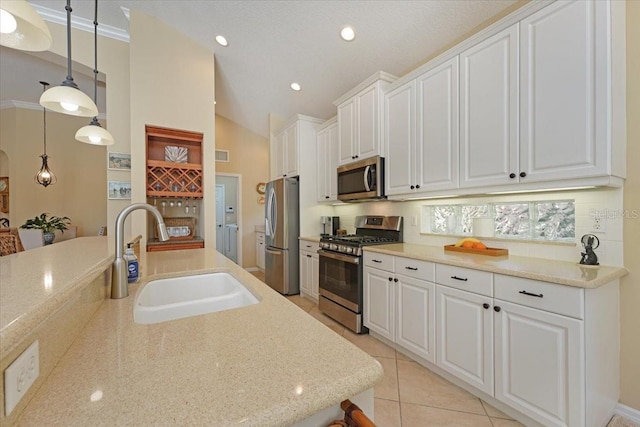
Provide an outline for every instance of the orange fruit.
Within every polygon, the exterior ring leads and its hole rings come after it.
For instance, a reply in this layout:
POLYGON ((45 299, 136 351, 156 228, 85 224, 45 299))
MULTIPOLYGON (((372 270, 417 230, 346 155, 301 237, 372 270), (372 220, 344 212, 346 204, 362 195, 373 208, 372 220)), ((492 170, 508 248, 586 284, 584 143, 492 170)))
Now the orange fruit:
POLYGON ((480 242, 476 242, 475 244, 474 242, 473 248, 476 249, 486 250, 487 248, 488 247, 484 244, 480 242))
POLYGON ((462 245, 463 248, 473 248, 474 246, 474 242, 469 241, 465 241, 462 245))

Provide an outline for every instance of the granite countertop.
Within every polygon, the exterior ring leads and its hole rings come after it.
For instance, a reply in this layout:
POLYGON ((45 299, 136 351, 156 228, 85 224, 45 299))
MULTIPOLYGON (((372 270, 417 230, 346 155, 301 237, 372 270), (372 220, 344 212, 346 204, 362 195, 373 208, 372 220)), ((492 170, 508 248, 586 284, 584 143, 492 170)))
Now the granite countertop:
MULTIPOLYGON (((130 297, 118 300, 106 299, 28 404, 18 421, 19 425, 46 425, 52 422, 63 425, 241 425, 262 426, 289 425, 371 388, 382 379, 383 369, 377 361, 335 333, 250 274, 211 248, 145 253, 140 256, 142 282, 130 286, 130 297), (261 299, 257 305, 150 325, 141 325, 133 323, 133 306, 136 295, 149 279, 227 270, 261 299)), ((11 300, 2 299, 2 333, 11 328, 11 320, 23 316, 37 317, 43 303, 27 304, 22 295, 32 294, 35 300, 55 299, 58 304, 62 304, 65 287, 73 287, 86 268, 96 270, 107 268, 112 260, 103 237, 101 241, 74 239, 80 243, 58 255, 46 254, 42 262, 29 265, 19 257, 8 260, 2 259, 2 294, 15 293, 11 300), (17 280, 22 277, 35 284, 20 292, 5 285, 4 279, 17 280), (42 273, 52 269, 54 297, 42 285, 42 273), (13 300, 19 301, 11 313, 5 313, 5 307, 13 300)))
POLYGON ((158 246, 175 244, 184 243, 200 242, 204 242, 203 238, 199 236, 194 236, 193 238, 187 239, 170 239, 165 241, 161 241, 156 238, 152 238, 147 241, 147 245, 158 246))
POLYGON ((497 257, 462 253, 445 252, 443 247, 403 243, 399 244, 380 245, 363 247, 364 251, 373 252, 469 268, 513 276, 584 288, 596 288, 627 274, 627 270, 621 267, 599 266, 586 266, 573 262, 560 261, 509 255, 497 257))

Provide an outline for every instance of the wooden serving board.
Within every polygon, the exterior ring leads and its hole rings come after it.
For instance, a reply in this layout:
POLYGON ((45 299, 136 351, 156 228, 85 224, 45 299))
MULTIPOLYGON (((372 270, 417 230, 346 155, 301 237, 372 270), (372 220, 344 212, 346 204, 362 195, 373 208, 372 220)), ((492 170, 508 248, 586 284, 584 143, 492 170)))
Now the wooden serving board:
POLYGON ((508 255, 508 249, 486 247, 488 249, 476 249, 470 248, 456 247, 452 244, 453 245, 445 245, 443 250, 447 251, 467 253, 489 256, 504 256, 508 255))

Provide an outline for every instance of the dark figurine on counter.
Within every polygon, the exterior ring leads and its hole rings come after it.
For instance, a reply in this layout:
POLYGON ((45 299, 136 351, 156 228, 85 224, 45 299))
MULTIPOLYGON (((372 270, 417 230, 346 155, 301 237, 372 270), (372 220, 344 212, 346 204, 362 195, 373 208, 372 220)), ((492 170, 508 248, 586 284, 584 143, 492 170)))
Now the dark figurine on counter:
POLYGON ((583 245, 585 251, 581 253, 582 257, 579 264, 588 265, 599 265, 597 256, 593 250, 599 246, 599 239, 593 235, 590 234, 582 236, 581 241, 583 245), (594 246, 594 241, 596 245, 594 246))

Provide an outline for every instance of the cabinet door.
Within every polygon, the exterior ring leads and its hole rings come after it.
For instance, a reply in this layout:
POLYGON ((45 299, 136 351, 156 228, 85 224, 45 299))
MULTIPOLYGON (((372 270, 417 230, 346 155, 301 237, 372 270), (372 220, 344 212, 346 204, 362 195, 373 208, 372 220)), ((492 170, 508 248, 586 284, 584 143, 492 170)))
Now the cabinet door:
POLYGON ((354 151, 358 159, 363 159, 380 154, 379 146, 380 144, 380 122, 381 108, 379 96, 379 84, 375 83, 355 96, 357 100, 356 117, 357 128, 356 131, 356 143, 354 151))
POLYGON ((317 303, 319 296, 319 256, 316 252, 311 256, 310 263, 310 294, 314 299, 317 303))
POLYGON ((296 176, 299 174, 298 169, 299 160, 298 153, 299 148, 298 145, 298 128, 297 123, 284 130, 286 134, 285 145, 285 161, 284 174, 287 176, 296 176))
POLYGON ((284 175, 285 171, 285 154, 286 134, 284 131, 274 136, 274 146, 271 152, 273 156, 273 162, 272 179, 275 179, 284 175))
POLYGON ((607 127, 609 122, 606 109, 608 48, 607 29, 607 2, 589 1, 558 2, 521 21, 520 27, 521 35, 521 137, 520 172, 527 175, 522 181, 534 181, 582 177, 607 174, 606 165, 608 148, 607 127))
POLYGON ((435 284, 425 281, 398 275, 397 298, 397 315, 396 342, 400 345, 429 361, 435 364, 435 284))
POLYGON ((363 302, 364 308, 364 325, 371 330, 394 342, 395 294, 395 288, 393 280, 392 273, 370 268, 364 268, 364 298, 363 302))
POLYGON ((518 23, 482 42, 460 54, 460 187, 472 187, 490 185, 502 185, 517 181, 518 137, 518 98, 517 94, 518 62, 518 23), (514 178, 509 178, 513 172, 514 178))
POLYGON ((264 242, 258 242, 257 253, 257 265, 260 269, 264 270, 265 268, 265 249, 264 242))
POLYGON ((385 144, 386 148, 385 165, 386 195, 411 193, 416 182, 415 171, 415 82, 412 81, 385 95, 384 109, 385 125, 385 144))
POLYGON ((355 97, 338 106, 337 110, 338 124, 339 165, 347 164, 353 161, 355 154, 353 150, 356 140, 356 129, 355 125, 356 121, 356 106, 355 97))
POLYGON ((330 201, 337 201, 337 171, 339 160, 338 130, 338 124, 333 124, 328 128, 329 130, 328 149, 326 150, 328 158, 327 171, 326 169, 327 177, 327 186, 329 198, 330 201))
POLYGON ((459 100, 458 89, 459 83, 458 56, 427 72, 416 80, 417 89, 416 152, 413 157, 416 163, 415 181, 413 182, 420 191, 426 191, 450 189, 458 187, 458 156, 459 100))
POLYGON ((492 298, 438 285, 436 290, 437 302, 437 316, 436 345, 437 351, 436 364, 443 369, 490 395, 493 395, 493 321, 492 298))
POLYGON ((329 128, 326 128, 318 131, 316 141, 316 160, 317 164, 316 183, 316 200, 319 202, 324 202, 329 200, 329 192, 327 188, 329 168, 329 160, 328 156, 330 133, 329 128))
POLYGON ((300 272, 299 270, 300 278, 300 291, 307 295, 311 295, 311 284, 310 280, 311 274, 311 254, 304 251, 300 251, 300 261, 299 259, 300 267, 300 272))
POLYGON ((578 320, 518 305, 496 300, 494 304, 502 309, 495 313, 495 398, 547 426, 585 426, 585 396, 583 322, 578 320))

